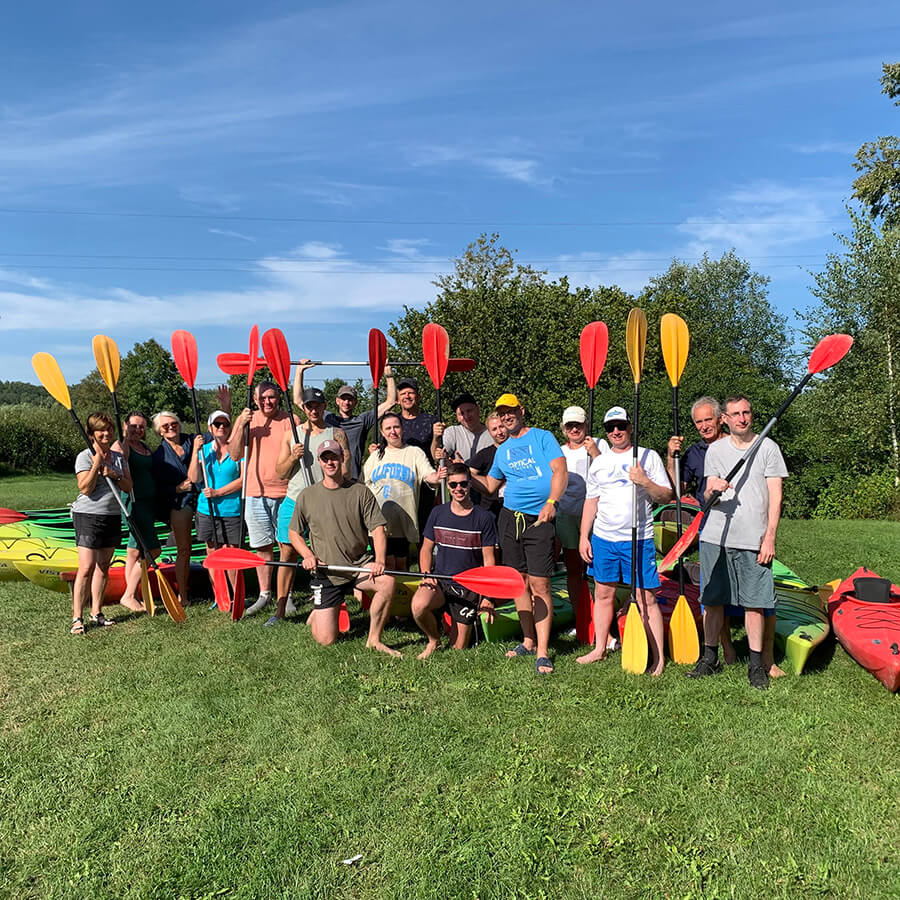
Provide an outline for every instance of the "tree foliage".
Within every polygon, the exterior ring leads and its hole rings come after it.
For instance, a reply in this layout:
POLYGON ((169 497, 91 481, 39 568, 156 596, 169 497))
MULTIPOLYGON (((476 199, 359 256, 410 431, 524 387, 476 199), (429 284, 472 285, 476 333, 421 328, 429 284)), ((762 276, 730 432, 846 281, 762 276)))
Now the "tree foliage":
POLYGON ((35 406, 50 407, 54 402, 48 393, 39 385, 18 381, 0 381, 0 405, 11 405, 23 403, 35 406))
POLYGON ((132 349, 122 360, 117 392, 120 408, 123 415, 131 410, 141 410, 150 416, 164 409, 175 411, 183 420, 192 421, 192 416, 189 392, 180 375, 169 352, 152 338, 142 343, 136 343, 132 349))

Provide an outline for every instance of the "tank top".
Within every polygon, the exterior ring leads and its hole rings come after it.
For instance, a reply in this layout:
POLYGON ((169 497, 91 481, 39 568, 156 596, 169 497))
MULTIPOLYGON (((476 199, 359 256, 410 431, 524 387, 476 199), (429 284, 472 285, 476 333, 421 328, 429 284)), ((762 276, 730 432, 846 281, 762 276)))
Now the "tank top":
MULTIPOLYGON (((304 448, 304 454, 296 463, 296 469, 289 479, 287 489, 287 497, 295 501, 302 491, 307 487, 322 481, 324 477, 321 467, 318 462, 318 449, 325 440, 334 440, 334 427, 328 426, 320 433, 314 434, 299 430, 300 443, 304 448)), ((292 436, 290 442, 292 449, 296 444, 292 436)))

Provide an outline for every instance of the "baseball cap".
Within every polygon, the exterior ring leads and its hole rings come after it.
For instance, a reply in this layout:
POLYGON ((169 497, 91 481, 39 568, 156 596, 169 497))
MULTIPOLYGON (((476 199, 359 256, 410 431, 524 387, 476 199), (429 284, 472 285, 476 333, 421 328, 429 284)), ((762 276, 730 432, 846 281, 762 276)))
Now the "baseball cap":
POLYGON ((477 405, 477 401, 471 393, 467 392, 463 392, 452 400, 452 409, 457 410, 460 405, 465 404, 472 404, 477 405))
POLYGON ((508 392, 501 395, 495 403, 495 408, 506 407, 520 407, 521 405, 517 396, 508 392))
POLYGON ((567 423, 572 422, 583 423, 587 421, 587 416, 585 410, 578 406, 569 406, 564 411, 562 415, 562 420, 561 424, 565 425, 567 423))
POLYGON ((222 410, 216 410, 209 415, 208 420, 208 427, 211 428, 214 422, 218 419, 224 418, 231 424, 231 419, 230 415, 222 410))
POLYGON ((305 389, 302 396, 302 400, 304 404, 311 403, 325 403, 325 396, 322 390, 314 387, 310 387, 305 389))
POLYGON ((320 459, 326 452, 331 452, 340 457, 343 457, 343 449, 340 443, 335 440, 331 440, 330 439, 322 442, 317 451, 317 455, 320 459))
POLYGON ((347 396, 352 396, 355 400, 358 396, 356 389, 349 385, 345 384, 340 387, 336 395, 338 397, 347 396))
POLYGON ((620 406, 614 406, 605 413, 603 421, 604 425, 612 421, 630 422, 626 409, 620 406))
POLYGON ((419 387, 417 379, 411 376, 406 376, 398 381, 397 386, 398 390, 405 388, 405 387, 410 388, 418 392, 419 391, 419 387))

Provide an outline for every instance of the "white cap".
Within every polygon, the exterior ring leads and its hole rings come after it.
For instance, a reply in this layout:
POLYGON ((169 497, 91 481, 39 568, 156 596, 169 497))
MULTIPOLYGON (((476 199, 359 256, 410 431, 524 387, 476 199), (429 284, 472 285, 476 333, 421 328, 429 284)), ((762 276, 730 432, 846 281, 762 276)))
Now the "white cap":
POLYGON ((604 425, 612 421, 619 421, 628 422, 630 421, 626 410, 620 406, 614 406, 605 413, 603 421, 604 425))
POLYGON ((231 418, 229 414, 222 410, 216 410, 209 415, 208 420, 208 428, 212 428, 213 422, 220 418, 225 418, 231 424, 231 418))
POLYGON ((564 425, 569 422, 584 423, 587 421, 587 416, 585 411, 582 407, 576 406, 569 406, 564 411, 562 415, 562 420, 561 424, 564 425))

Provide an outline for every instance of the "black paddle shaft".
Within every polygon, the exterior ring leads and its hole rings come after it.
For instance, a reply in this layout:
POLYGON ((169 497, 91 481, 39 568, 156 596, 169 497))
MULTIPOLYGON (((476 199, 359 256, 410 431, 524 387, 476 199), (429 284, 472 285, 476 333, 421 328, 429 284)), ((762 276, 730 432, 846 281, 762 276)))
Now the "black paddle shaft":
MULTIPOLYGON (((638 540, 637 536, 638 516, 638 491, 637 484, 632 482, 632 543, 631 566, 631 579, 632 599, 636 601, 638 587, 637 550, 638 540)), ((631 437, 632 443, 632 466, 637 466, 639 461, 638 456, 639 395, 640 391, 640 382, 636 380, 634 392, 632 433, 631 437)))
MULTIPOLYGON (((680 450, 676 449, 673 455, 673 462, 675 473, 676 514, 677 518, 676 529, 677 539, 681 538, 683 530, 682 515, 682 492, 680 458, 680 450)), ((679 417, 678 384, 672 386, 673 418, 673 435, 679 435, 679 417)), ((680 561, 678 567, 679 589, 679 596, 684 596, 684 569, 680 561)))

